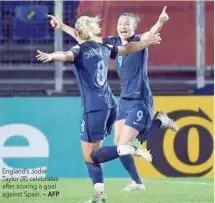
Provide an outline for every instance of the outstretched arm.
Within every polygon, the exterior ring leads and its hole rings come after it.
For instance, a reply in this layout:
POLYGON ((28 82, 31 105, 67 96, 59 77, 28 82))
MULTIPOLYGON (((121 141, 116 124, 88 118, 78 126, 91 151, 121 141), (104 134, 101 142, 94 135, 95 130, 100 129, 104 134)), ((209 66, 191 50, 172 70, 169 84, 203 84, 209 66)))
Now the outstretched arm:
POLYGON ((143 40, 136 42, 131 42, 123 46, 118 46, 118 56, 125 55, 132 53, 137 52, 151 45, 155 45, 160 44, 161 40, 162 40, 159 33, 154 35, 150 32, 147 32, 145 36, 144 40, 143 40))
POLYGON ((63 23, 61 19, 59 17, 51 15, 47 15, 47 16, 50 20, 50 22, 51 26, 58 29, 62 29, 65 32, 70 35, 74 38, 79 42, 79 39, 75 32, 75 29, 63 23))
MULTIPOLYGON (((76 32, 75 28, 69 26, 63 23, 61 19, 60 19, 56 16, 51 15, 47 15, 47 16, 50 20, 50 22, 51 26, 55 28, 60 29, 65 32, 71 36, 80 44, 82 41, 78 36, 76 33, 76 32)), ((93 40, 99 43, 103 43, 103 42, 102 38, 97 36, 98 37, 94 37, 93 40)))
MULTIPOLYGON (((150 31, 152 34, 156 34, 159 33, 163 26, 165 22, 167 22, 169 19, 169 17, 167 13, 166 12, 167 7, 166 5, 163 9, 161 14, 160 15, 158 20, 155 24, 150 30, 150 31)), ((141 36, 141 40, 145 39, 144 38, 145 33, 141 36)))
POLYGON ((58 52, 48 53, 50 54, 40 51, 41 50, 37 50, 38 55, 36 56, 37 60, 42 61, 44 62, 42 63, 45 63, 51 61, 60 61, 58 62, 72 61, 73 63, 74 59, 74 55, 72 51, 62 52, 58 52))

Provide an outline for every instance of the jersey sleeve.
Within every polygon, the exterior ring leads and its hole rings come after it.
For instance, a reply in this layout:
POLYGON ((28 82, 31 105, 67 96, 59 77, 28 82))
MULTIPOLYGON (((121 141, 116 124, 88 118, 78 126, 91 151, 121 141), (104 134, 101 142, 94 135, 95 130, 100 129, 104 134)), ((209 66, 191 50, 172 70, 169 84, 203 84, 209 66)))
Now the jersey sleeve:
POLYGON ((134 35, 131 41, 136 41, 136 42, 140 41, 140 39, 142 35, 143 34, 137 34, 135 35, 134 35))
POLYGON ((115 59, 117 57, 118 53, 118 47, 116 46, 111 45, 107 44, 106 45, 110 51, 110 57, 111 59, 115 59))
POLYGON ((78 45, 73 46, 70 50, 71 52, 72 50, 72 54, 73 52, 75 59, 77 57, 80 51, 80 46, 78 45))
POLYGON ((143 34, 138 34, 137 33, 136 38, 140 40, 140 39, 143 34))
POLYGON ((103 44, 115 45, 114 44, 114 37, 105 37, 107 38, 102 38, 103 42, 103 44))

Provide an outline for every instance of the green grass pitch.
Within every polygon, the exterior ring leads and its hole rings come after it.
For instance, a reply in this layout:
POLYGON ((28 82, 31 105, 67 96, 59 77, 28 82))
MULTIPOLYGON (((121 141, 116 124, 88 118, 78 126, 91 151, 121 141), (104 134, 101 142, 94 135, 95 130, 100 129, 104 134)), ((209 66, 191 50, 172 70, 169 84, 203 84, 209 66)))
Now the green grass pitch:
MULTIPOLYGON (((126 192, 122 192, 122 190, 129 182, 129 180, 123 179, 105 179, 105 191, 107 195, 107 203, 214 203, 214 183, 213 178, 168 178, 166 179, 145 179, 144 183, 146 187, 145 191, 126 192)), ((40 181, 29 182, 10 182, 6 187, 13 187, 13 189, 5 188, 7 181, 0 181, 0 203, 82 203, 87 200, 92 196, 93 192, 91 181, 88 179, 61 179, 56 182, 44 182, 40 181), (14 196, 8 198, 4 197, 7 193, 14 196), (56 197, 54 191, 59 191, 60 194, 56 197), (19 197, 13 197, 19 195, 19 197)))

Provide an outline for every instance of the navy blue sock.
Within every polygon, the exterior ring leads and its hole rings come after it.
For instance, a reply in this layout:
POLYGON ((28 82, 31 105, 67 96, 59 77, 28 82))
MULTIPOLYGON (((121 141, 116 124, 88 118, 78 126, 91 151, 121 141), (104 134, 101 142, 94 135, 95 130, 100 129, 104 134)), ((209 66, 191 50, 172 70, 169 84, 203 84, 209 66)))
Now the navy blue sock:
POLYGON ((155 120, 153 120, 152 124, 149 130, 145 131, 146 132, 140 133, 137 137, 137 138, 141 143, 141 144, 147 140, 149 135, 156 129, 160 128, 161 126, 161 121, 157 119, 155 120))
POLYGON ((103 168, 102 164, 92 164, 86 163, 88 169, 88 173, 89 173, 91 180, 92 178, 93 185, 97 183, 102 183, 104 182, 103 175, 103 168))
POLYGON ((137 183, 140 184, 142 184, 142 182, 138 174, 134 160, 133 156, 131 155, 126 155, 124 156, 120 156, 120 159, 124 167, 128 172, 130 175, 130 176, 132 179, 133 180, 137 183))
POLYGON ((162 124, 160 120, 156 119, 155 121, 154 119, 150 128, 151 131, 152 129, 152 131, 156 129, 161 127, 161 123, 162 124))
POLYGON ((105 146, 100 148, 99 148, 95 150, 94 151, 91 155, 91 157, 95 164, 96 163, 104 163, 115 159, 119 157, 117 150, 117 146, 105 146))

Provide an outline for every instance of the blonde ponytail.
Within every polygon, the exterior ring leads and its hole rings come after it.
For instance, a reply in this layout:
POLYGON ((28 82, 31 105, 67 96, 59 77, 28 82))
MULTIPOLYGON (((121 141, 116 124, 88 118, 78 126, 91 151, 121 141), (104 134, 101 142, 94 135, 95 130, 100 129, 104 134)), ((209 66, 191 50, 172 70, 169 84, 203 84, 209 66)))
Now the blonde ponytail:
POLYGON ((88 40, 93 37, 101 33, 101 29, 99 25, 99 24, 101 20, 99 16, 92 17, 86 16, 82 16, 78 18, 75 24, 75 29, 76 29, 78 33, 80 38, 83 40, 88 40))

